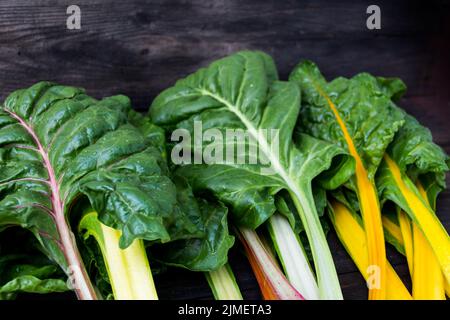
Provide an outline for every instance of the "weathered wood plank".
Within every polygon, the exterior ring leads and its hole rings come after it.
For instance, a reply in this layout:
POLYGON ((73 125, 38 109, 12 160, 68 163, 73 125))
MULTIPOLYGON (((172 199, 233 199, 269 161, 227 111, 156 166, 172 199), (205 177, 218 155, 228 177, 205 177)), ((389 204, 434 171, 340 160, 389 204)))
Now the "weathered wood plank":
POLYGON ((422 6, 418 20, 417 6, 408 1, 400 1, 393 5, 391 1, 380 1, 383 25, 380 31, 369 31, 365 26, 367 1, 356 4, 351 1, 336 2, 318 1, 297 2, 293 1, 212 1, 207 4, 203 1, 102 1, 78 1, 82 11, 82 30, 65 30, 65 6, 55 1, 22 1, 3 1, 0 5, 0 66, 1 100, 12 90, 45 79, 85 87, 89 93, 99 97, 120 92, 128 94, 139 109, 146 108, 156 94, 176 80, 212 60, 242 49, 261 49, 273 55, 284 79, 299 59, 307 58, 316 61, 330 79, 339 75, 349 76, 362 71, 388 76, 399 76, 407 83, 412 95, 430 95, 436 92, 430 73, 434 64, 441 68, 441 60, 435 62, 436 54, 445 57, 445 52, 438 53, 434 48, 441 50, 445 45, 446 38, 438 38, 431 48, 429 42, 443 32, 449 32, 442 15, 449 10, 446 2, 433 6, 422 6))
POLYGON ((409 88, 409 94, 418 95, 434 95, 437 89, 425 79, 427 62, 430 58, 425 50, 420 48, 418 44, 407 39, 328 39, 325 44, 314 40, 269 42, 258 40, 243 42, 236 41, 231 46, 225 42, 199 42, 195 40, 174 40, 170 47, 159 51, 151 48, 152 43, 160 41, 159 37, 150 36, 137 44, 120 42, 102 38, 94 39, 88 37, 80 41, 47 40, 45 44, 37 43, 19 47, 15 50, 10 47, 0 47, 0 81, 2 85, 1 98, 3 99, 12 91, 44 79, 86 88, 89 94, 99 97, 121 93, 130 96, 136 108, 140 110, 146 110, 154 97, 165 88, 171 85, 178 79, 191 73, 215 59, 242 49, 257 49, 271 53, 279 67, 281 79, 286 79, 290 71, 301 59, 312 59, 317 63, 330 80, 338 75, 351 76, 363 70, 381 76, 397 76, 403 79, 409 88))

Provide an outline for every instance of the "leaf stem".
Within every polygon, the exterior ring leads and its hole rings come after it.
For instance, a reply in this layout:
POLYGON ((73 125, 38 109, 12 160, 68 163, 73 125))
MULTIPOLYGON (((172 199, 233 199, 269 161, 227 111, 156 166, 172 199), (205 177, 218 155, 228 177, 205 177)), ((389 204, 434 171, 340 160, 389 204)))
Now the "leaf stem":
POLYGON ((240 227, 237 233, 245 249, 250 263, 260 287, 264 300, 304 300, 304 298, 289 282, 279 268, 277 264, 266 250, 263 245, 256 232, 248 228, 240 227))
POLYGON ((216 270, 205 273, 206 278, 216 300, 243 300, 243 298, 230 265, 228 263, 216 270))
POLYGON ((407 207, 402 208, 409 215, 413 222, 418 226, 429 243, 434 252, 446 279, 447 282, 450 282, 450 239, 445 229, 429 205, 426 199, 422 198, 417 188, 411 180, 404 174, 402 174, 398 166, 389 156, 385 154, 384 159, 403 198, 405 199, 407 207))
POLYGON ((75 237, 69 228, 64 216, 62 218, 60 215, 55 218, 59 235, 60 235, 63 252, 68 264, 67 270, 65 271, 69 278, 70 285, 80 300, 96 300, 97 296, 84 266, 81 256, 75 243, 75 237))
POLYGON ((315 276, 311 268, 300 240, 293 230, 287 219, 279 214, 275 214, 268 220, 268 228, 277 253, 287 277, 293 286, 309 300, 319 300, 319 290, 315 276))
MULTIPOLYGON (((368 275, 366 271, 369 265, 369 261, 366 234, 362 225, 363 223, 360 217, 351 211, 344 205, 336 200, 332 200, 329 205, 329 217, 336 231, 338 237, 348 253, 356 265, 363 277, 367 279, 368 275)), ((411 300, 412 298, 410 294, 399 277, 396 273, 388 261, 387 263, 386 274, 387 279, 386 290, 386 298, 390 300, 411 300)))
POLYGON ((342 300, 343 298, 337 274, 331 253, 316 210, 311 188, 310 186, 303 186, 302 188, 290 191, 291 197, 303 223, 310 245, 313 257, 319 289, 321 299, 330 300, 342 300))
POLYGON ((101 223, 98 219, 96 211, 92 211, 82 216, 79 227, 80 231, 86 230, 85 237, 92 235, 98 244, 104 260, 113 292, 115 300, 157 300, 158 298, 144 244, 142 240, 136 240, 126 249, 119 248, 120 231, 109 227, 101 223))

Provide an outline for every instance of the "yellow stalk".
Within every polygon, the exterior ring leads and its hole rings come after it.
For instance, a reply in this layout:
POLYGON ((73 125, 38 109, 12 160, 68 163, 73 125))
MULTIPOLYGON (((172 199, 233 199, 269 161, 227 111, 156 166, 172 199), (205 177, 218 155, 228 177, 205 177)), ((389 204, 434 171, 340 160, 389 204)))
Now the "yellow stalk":
POLYGON ((85 214, 80 222, 79 229, 86 230, 86 237, 93 236, 98 244, 105 264, 115 300, 157 300, 158 298, 144 244, 142 240, 135 240, 130 246, 125 249, 119 248, 120 231, 109 227, 100 222, 97 217, 97 212, 93 211, 85 214))
MULTIPOLYGON (((331 204, 333 211, 333 215, 331 218, 338 236, 349 254, 353 260, 363 276, 367 280, 368 276, 366 272, 369 264, 366 235, 362 227, 355 216, 350 211, 346 206, 337 201, 333 201, 331 204)), ((386 298, 396 300, 410 300, 412 297, 391 265, 387 261, 386 268, 386 298)))
MULTIPOLYGON (((399 226, 394 223, 387 217, 383 216, 383 226, 390 234, 400 245, 404 246, 403 237, 402 233, 399 226)), ((410 236, 410 243, 409 247, 410 247, 409 253, 406 253, 407 260, 409 266, 410 274, 413 275, 413 248, 412 231, 408 228, 410 236)), ((447 281, 446 282, 444 277, 443 280, 445 292, 448 298, 450 296, 450 286, 447 281)), ((401 213, 407 220, 406 220, 411 226, 410 220, 404 212, 400 211, 399 214, 401 213)), ((434 255, 435 260, 438 264, 438 262, 434 255)), ((405 252, 407 252, 406 250, 405 248, 405 252)), ((399 219, 400 222, 400 216, 399 219)), ((428 246, 429 248, 429 243, 428 246)))
POLYGON ((410 219, 404 211, 399 210, 398 214, 398 218, 403 242, 404 248, 409 270, 412 277, 413 274, 413 258, 414 254, 413 245, 412 224, 410 219))
POLYGON ((448 297, 450 297, 450 284, 446 281, 444 281, 444 285, 447 298, 448 297))
POLYGON ((382 214, 382 218, 383 228, 389 232, 398 242, 399 244, 403 246, 404 245, 403 241, 402 232, 400 228, 396 223, 392 221, 387 217, 383 215, 382 214))
MULTIPOLYGON (((413 223, 413 244, 414 248, 412 281, 413 287, 413 295, 414 299, 427 300, 445 300, 444 277, 439 264, 427 240, 416 223, 413 223)), ((419 192, 423 199, 429 204, 426 192, 420 183, 415 184, 419 192)))
POLYGON ((414 223, 413 226, 413 241, 414 249, 413 264, 414 264, 412 276, 413 294, 414 299, 421 300, 445 300, 444 282, 444 278, 438 262, 426 239, 423 235, 419 227, 414 223))
POLYGON ((104 246, 105 252, 103 253, 110 278, 115 300, 157 300, 157 295, 149 264, 145 251, 144 245, 142 240, 135 240, 127 249, 121 249, 118 245, 121 233, 117 230, 101 224, 104 240, 104 246))
POLYGON ((384 158, 402 195, 410 209, 409 213, 413 221, 420 228, 431 247, 432 248, 447 281, 450 281, 450 240, 445 229, 436 217, 433 211, 425 200, 420 196, 419 192, 412 182, 406 176, 402 175, 398 166, 389 156, 385 155, 384 158))
POLYGON ((386 295, 386 264, 387 264, 383 230, 382 224, 380 207, 376 188, 373 182, 369 178, 366 170, 343 120, 342 120, 336 107, 329 97, 323 91, 319 89, 319 93, 325 98, 337 121, 342 131, 348 147, 349 153, 355 158, 356 168, 355 174, 356 178, 357 192, 361 210, 367 242, 369 263, 368 264, 368 269, 363 272, 367 274, 373 271, 377 274, 378 280, 375 285, 368 283, 369 291, 369 299, 374 300, 385 299, 386 295))

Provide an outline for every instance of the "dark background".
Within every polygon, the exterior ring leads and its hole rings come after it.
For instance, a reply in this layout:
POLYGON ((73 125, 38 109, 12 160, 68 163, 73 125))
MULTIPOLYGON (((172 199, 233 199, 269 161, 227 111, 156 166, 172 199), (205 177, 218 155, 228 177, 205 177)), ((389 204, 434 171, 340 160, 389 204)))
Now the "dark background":
MULTIPOLYGON (((115 1, 85 0, 53 1, 49 0, 0 0, 0 101, 13 90, 30 85, 39 80, 51 80, 65 84, 84 87, 89 94, 100 97, 121 93, 129 95, 136 109, 145 111, 158 93, 182 77, 213 60, 241 49, 260 49, 273 56, 284 79, 299 60, 305 58, 315 61, 329 79, 338 76, 351 76, 358 72, 365 71, 382 76, 398 76, 406 82, 409 91, 399 104, 432 130, 435 141, 449 153, 450 147, 449 121, 450 117, 450 1, 411 1, 401 0, 353 1, 349 0, 335 1, 314 0, 310 1, 202 0, 115 1), (81 30, 66 30, 66 7, 75 3, 81 7, 81 30), (381 7, 381 30, 367 30, 366 25, 366 9, 372 3, 381 7)), ((202 274, 173 269, 155 279, 160 298, 167 299, 196 298, 213 298, 202 274)), ((328 239, 335 259, 345 299, 367 299, 367 291, 364 281, 332 232, 328 239)), ((231 263, 245 298, 254 299, 260 297, 258 288, 245 258, 237 246, 231 254, 231 263)), ((447 231, 450 227, 450 192, 445 192, 439 197, 438 214, 447 231)), ((405 282, 409 285, 409 277, 405 259, 388 246, 389 259, 405 282)))

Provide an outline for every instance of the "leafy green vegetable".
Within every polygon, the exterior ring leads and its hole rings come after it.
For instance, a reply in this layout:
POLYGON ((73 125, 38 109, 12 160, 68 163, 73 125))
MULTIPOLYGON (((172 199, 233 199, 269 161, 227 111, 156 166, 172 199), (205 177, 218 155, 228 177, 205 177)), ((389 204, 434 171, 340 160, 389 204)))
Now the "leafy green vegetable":
MULTIPOLYGON (((414 180, 418 179, 423 183, 426 188, 430 201, 435 204, 438 193, 446 188, 445 179, 445 172, 449 170, 449 158, 439 146, 433 143, 431 134, 429 130, 418 123, 418 121, 411 116, 405 113, 405 123, 396 136, 393 142, 391 143, 387 152, 391 159, 395 162, 401 171, 406 173, 414 180)), ((386 192, 385 196, 392 193, 386 190, 388 188, 390 180, 385 161, 383 163, 377 176, 377 182, 381 193, 386 192)))
POLYGON ((176 241, 160 246, 153 246, 151 251, 152 256, 166 264, 185 268, 196 271, 208 271, 215 270, 227 263, 228 251, 234 244, 234 237, 228 234, 227 208, 222 204, 217 202, 209 201, 199 197, 195 198, 187 182, 182 177, 175 177, 173 180, 177 186, 177 198, 185 213, 204 235, 203 237, 176 241))
POLYGON ((96 295, 84 268, 68 222, 69 210, 78 199, 86 196, 102 222, 121 231, 120 246, 124 249, 136 239, 166 242, 176 239, 198 236, 198 230, 180 210, 176 210, 176 188, 166 175, 165 162, 158 149, 148 144, 148 138, 143 136, 137 128, 128 123, 128 118, 131 109, 129 99, 123 96, 115 96, 98 101, 86 95, 81 89, 40 82, 27 89, 18 90, 7 98, 0 113, 0 229, 15 225, 31 230, 48 256, 60 265, 70 277, 80 299, 94 299, 96 295))
POLYGON ((219 153, 226 154, 226 145, 231 145, 233 149, 244 150, 245 159, 258 159, 258 155, 253 151, 255 145, 271 166, 264 165, 263 161, 239 163, 239 161, 218 161, 208 164, 183 165, 177 170, 177 174, 187 178, 195 192, 207 190, 232 209, 233 220, 238 225, 254 229, 266 221, 276 210, 274 197, 282 188, 288 191, 301 217, 312 248, 321 293, 323 298, 340 298, 341 294, 333 262, 317 214, 311 189, 311 181, 332 166, 333 160, 337 160, 337 167, 347 168, 334 173, 327 181, 333 181, 336 187, 347 180, 352 172, 352 165, 342 165, 350 160, 339 147, 304 135, 294 144, 292 137, 300 106, 300 90, 294 83, 276 81, 276 69, 270 57, 260 52, 241 52, 217 61, 182 80, 177 81, 176 85, 162 92, 154 101, 150 109, 151 118, 157 124, 172 129, 185 129, 194 137, 196 122, 200 122, 204 130, 213 129, 222 133, 229 129, 245 129, 250 139, 227 141, 224 145, 215 140, 206 145, 193 138, 191 151, 204 153, 213 148, 219 153), (280 139, 273 139, 263 133, 264 129, 275 129, 280 139), (269 174, 263 169, 270 170, 269 174))
POLYGON ((381 87, 378 78, 366 73, 360 73, 350 79, 339 77, 328 83, 316 65, 309 61, 302 61, 291 73, 290 80, 298 84, 302 91, 303 96, 301 114, 297 128, 298 132, 307 133, 324 140, 337 143, 345 149, 350 149, 349 143, 353 143, 370 179, 374 178, 377 169, 383 157, 385 149, 393 139, 395 134, 404 123, 402 111, 395 107, 391 99, 392 93, 387 91, 387 87, 381 87), (345 136, 342 125, 337 119, 336 109, 350 137, 345 136), (336 110, 329 106, 331 102, 336 110))
MULTIPOLYGON (((227 208, 220 202, 194 195, 190 186, 183 177, 172 174, 171 178, 176 187, 177 193, 177 202, 176 209, 182 211, 185 216, 195 225, 200 234, 195 238, 180 240, 167 244, 153 246, 151 250, 151 256, 164 264, 176 266, 198 271, 208 271, 215 270, 224 265, 227 260, 228 250, 234 245, 234 237, 229 235, 227 218, 228 212, 227 208)), ((151 145, 159 149, 164 158, 166 158, 166 151, 165 134, 164 130, 153 123, 148 118, 133 112, 130 115, 132 123, 136 125, 151 145)))

